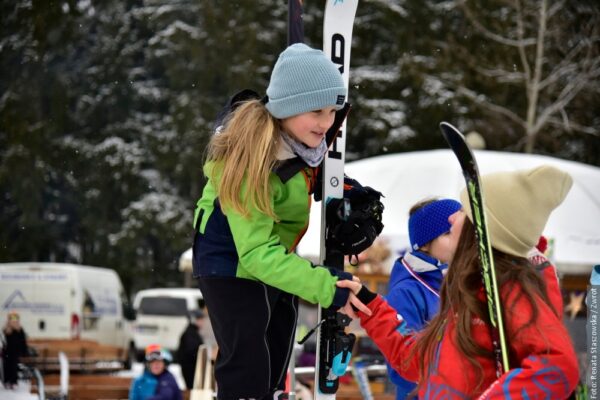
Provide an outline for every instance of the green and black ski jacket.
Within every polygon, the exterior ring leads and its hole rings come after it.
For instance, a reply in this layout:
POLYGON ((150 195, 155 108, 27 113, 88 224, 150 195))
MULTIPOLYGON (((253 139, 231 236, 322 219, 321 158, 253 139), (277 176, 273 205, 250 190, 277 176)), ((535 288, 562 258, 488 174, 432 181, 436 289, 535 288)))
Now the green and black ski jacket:
POLYGON ((208 177, 208 181, 198 202, 194 216, 195 236, 193 250, 193 271, 196 278, 216 276, 255 280, 293 294, 311 303, 319 303, 325 307, 341 307, 347 302, 348 290, 335 287, 337 279, 353 279, 350 274, 335 269, 314 265, 294 252, 296 246, 308 228, 312 192, 315 185, 316 169, 309 167, 300 157, 281 161, 270 177, 271 203, 279 222, 255 209, 245 217, 233 210, 222 211, 216 192, 216 183, 210 179, 212 168, 219 168, 218 164, 208 162, 204 167, 204 174, 208 177))

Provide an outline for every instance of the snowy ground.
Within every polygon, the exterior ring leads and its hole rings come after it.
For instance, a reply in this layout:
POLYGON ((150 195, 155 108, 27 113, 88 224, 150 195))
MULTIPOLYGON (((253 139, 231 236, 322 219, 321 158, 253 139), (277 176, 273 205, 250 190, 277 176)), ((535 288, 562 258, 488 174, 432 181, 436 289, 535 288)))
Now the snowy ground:
POLYGON ((0 385, 0 400, 36 400, 38 399, 37 395, 30 394, 30 384, 23 382, 19 382, 18 387, 13 390, 8 390, 0 385))

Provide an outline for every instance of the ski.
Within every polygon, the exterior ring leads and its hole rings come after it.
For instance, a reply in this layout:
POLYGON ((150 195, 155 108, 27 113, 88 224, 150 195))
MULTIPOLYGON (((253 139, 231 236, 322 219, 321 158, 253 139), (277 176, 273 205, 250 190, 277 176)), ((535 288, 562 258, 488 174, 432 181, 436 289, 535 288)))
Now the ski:
POLYGON ((502 307, 499 296, 499 289, 497 283, 491 245, 485 216, 483 191, 481 185, 478 167, 473 153, 467 144, 464 137, 460 131, 447 122, 441 122, 440 127, 443 135, 459 162, 466 184, 477 239, 482 278, 487 301, 491 329, 491 333, 496 359, 496 369, 498 377, 504 372, 509 371, 508 352, 502 317, 502 307))
POLYGON ((303 10, 303 0, 288 0, 288 28, 287 45, 289 46, 296 43, 304 43, 304 28, 302 16, 303 10))
MULTIPOLYGON (((339 385, 339 377, 345 373, 351 356, 351 352, 354 342, 354 335, 345 333, 345 328, 350 322, 350 318, 340 313, 319 307, 318 316, 319 325, 317 333, 317 356, 315 372, 315 381, 314 398, 318 400, 334 399, 339 385)), ((323 163, 322 178, 322 207, 320 264, 340 269, 344 269, 344 255, 327 245, 328 222, 336 218, 326 213, 337 212, 331 207, 327 208, 327 203, 333 199, 342 199, 344 194, 344 170, 346 125, 344 120, 339 129, 323 163)), ((347 89, 349 85, 349 74, 351 43, 354 20, 359 0, 327 0, 324 17, 323 46, 323 51, 338 66, 347 89)))
MULTIPOLYGON (((303 0, 288 0, 288 20, 287 45, 289 46, 296 43, 304 43, 304 38, 303 9, 303 0)), ((288 400, 296 400, 296 376, 295 372, 296 364, 296 348, 295 350, 296 343, 292 347, 288 369, 289 385, 288 400)))

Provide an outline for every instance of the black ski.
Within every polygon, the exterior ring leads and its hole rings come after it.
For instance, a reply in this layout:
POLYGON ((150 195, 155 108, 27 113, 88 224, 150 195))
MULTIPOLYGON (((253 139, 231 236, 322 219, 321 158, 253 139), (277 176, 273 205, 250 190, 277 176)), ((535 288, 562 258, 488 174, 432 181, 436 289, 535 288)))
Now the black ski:
POLYGON ((443 122, 439 124, 443 135, 459 161, 466 184, 477 239, 482 278, 486 296, 491 327, 492 340, 496 359, 496 368, 498 376, 509 370, 508 353, 502 318, 502 307, 499 296, 499 289, 497 283, 491 245, 483 206, 484 200, 478 167, 473 153, 468 146, 462 133, 449 123, 443 122))
MULTIPOLYGON (((319 307, 319 318, 320 324, 317 336, 317 353, 314 396, 316 400, 334 399, 339 385, 339 377, 344 375, 351 358, 351 352, 355 339, 354 335, 345 333, 345 327, 351 322, 350 318, 338 312, 319 307)), ((322 190, 321 241, 320 264, 344 270, 344 255, 328 243, 331 228, 328 222, 338 220, 337 216, 327 214, 336 212, 335 208, 326 206, 332 199, 343 199, 344 193, 345 131, 345 122, 333 134, 333 142, 323 163, 322 178, 323 185, 322 190)), ((358 0, 326 0, 323 31, 323 51, 339 68, 347 89, 349 84, 350 51, 355 13, 358 5, 358 0)))
POLYGON ((302 0, 288 0, 288 33, 287 42, 288 46, 297 43, 304 43, 304 28, 302 16, 303 12, 302 0))

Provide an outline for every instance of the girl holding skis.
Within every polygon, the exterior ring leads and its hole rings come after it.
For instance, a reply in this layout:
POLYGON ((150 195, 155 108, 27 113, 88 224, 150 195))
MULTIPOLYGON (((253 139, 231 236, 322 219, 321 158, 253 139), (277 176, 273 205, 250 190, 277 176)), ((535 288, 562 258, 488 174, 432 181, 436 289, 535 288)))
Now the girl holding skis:
POLYGON ((196 230, 193 249, 194 273, 204 297, 219 348, 215 368, 219 399, 274 398, 283 390, 295 332, 298 297, 310 302, 337 309, 344 306, 352 313, 348 303, 349 289, 335 287, 338 280, 353 280, 352 275, 338 270, 312 264, 294 253, 295 247, 307 229, 312 192, 315 185, 316 170, 328 151, 324 136, 333 123, 336 112, 344 106, 346 91, 342 77, 337 68, 322 52, 302 44, 294 44, 281 53, 274 67, 265 99, 242 102, 226 117, 209 144, 204 172, 208 180, 196 209, 194 222, 196 230))
POLYGON ((418 396, 423 399, 437 398, 441 395, 448 399, 481 398, 540 398, 563 399, 568 397, 576 386, 579 377, 577 360, 570 338, 559 316, 561 311, 554 308, 543 278, 531 265, 527 257, 536 244, 552 210, 562 202, 572 185, 572 180, 569 175, 553 167, 542 166, 531 170, 487 175, 482 178, 486 199, 485 207, 501 301, 511 369, 499 375, 497 370, 489 323, 487 304, 482 286, 475 232, 466 192, 462 191, 461 198, 464 210, 450 216, 450 237, 456 248, 440 293, 440 311, 421 333, 414 334, 408 331, 402 317, 381 298, 356 282, 338 282, 338 286, 352 289, 351 302, 356 305, 366 304, 373 314, 358 313, 362 325, 373 339, 397 372, 406 379, 418 383, 418 396))

